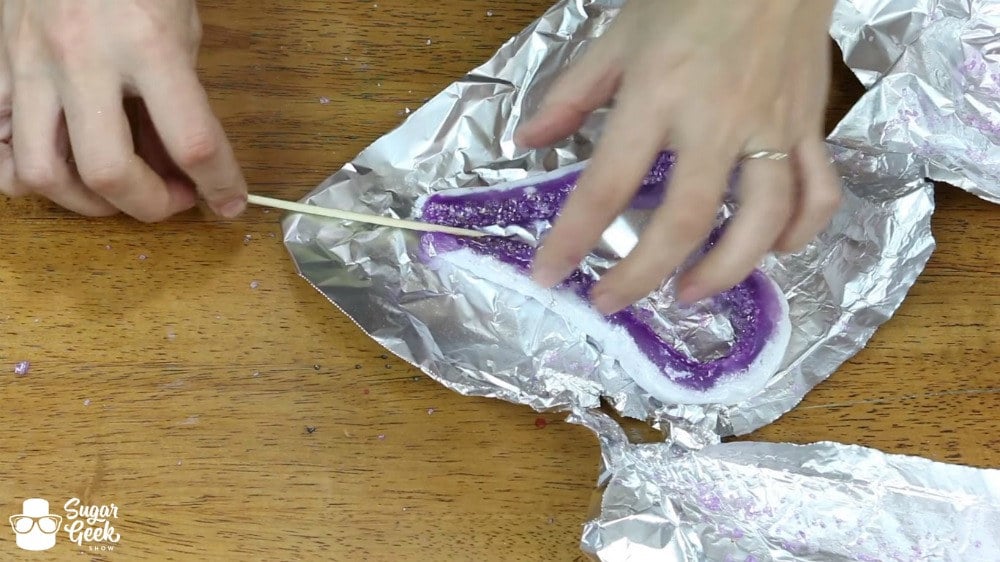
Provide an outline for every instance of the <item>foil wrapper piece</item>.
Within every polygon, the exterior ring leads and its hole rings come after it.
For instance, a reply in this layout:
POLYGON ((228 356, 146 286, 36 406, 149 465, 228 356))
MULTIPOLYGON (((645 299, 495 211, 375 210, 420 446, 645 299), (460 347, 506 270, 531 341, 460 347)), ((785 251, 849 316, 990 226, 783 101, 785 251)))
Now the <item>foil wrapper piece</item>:
POLYGON ((994 2, 982 0, 839 0, 835 10, 830 34, 842 49, 845 62, 869 90, 831 134, 837 144, 879 153, 909 154, 919 158, 926 177, 955 185, 991 202, 1000 203, 1000 57, 996 54, 1000 39, 1000 7, 994 2))
POLYGON ((743 442, 714 444, 695 452, 672 444, 631 444, 617 424, 603 413, 575 412, 569 420, 586 426, 599 435, 605 468, 600 516, 585 524, 582 549, 597 560, 616 562, 646 560, 752 562, 777 560, 891 562, 1000 561, 1000 472, 940 463, 917 457, 885 454, 872 449, 833 443, 802 445, 743 442))

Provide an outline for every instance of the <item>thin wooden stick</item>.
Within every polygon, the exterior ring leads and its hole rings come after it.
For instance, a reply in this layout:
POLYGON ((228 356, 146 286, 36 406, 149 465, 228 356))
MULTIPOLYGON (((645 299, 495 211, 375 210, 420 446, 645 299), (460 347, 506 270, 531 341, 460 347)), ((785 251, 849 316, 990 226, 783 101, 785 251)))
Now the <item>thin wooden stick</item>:
POLYGON ((299 213, 338 219, 426 232, 438 232, 469 237, 479 237, 486 236, 484 232, 416 221, 397 219, 383 216, 373 215, 309 205, 250 194, 248 198, 248 203, 299 213))

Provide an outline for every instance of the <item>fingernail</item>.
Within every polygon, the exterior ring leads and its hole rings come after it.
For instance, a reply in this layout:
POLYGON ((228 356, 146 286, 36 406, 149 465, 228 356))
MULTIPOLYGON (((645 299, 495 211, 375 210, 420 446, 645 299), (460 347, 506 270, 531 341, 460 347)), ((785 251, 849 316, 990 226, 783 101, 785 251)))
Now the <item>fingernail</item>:
POLYGON ((696 284, 692 283, 688 283, 681 286, 678 292, 678 299, 682 305, 690 305, 695 303, 704 298, 703 289, 696 284))
POLYGON ((219 207, 217 212, 222 216, 230 219, 238 217, 246 208, 246 198, 242 196, 232 199, 223 204, 219 207))
POLYGON ((535 283, 545 288, 551 288, 566 278, 566 274, 555 268, 546 264, 540 264, 532 268, 531 276, 535 283))
POLYGON ((531 120, 516 129, 513 136, 513 140, 516 146, 520 147, 524 147, 529 145, 525 137, 531 133, 531 120))
POLYGON ((601 315, 608 316, 618 312, 625 307, 629 303, 623 303, 616 295, 602 287, 598 285, 591 293, 590 298, 593 306, 601 315))

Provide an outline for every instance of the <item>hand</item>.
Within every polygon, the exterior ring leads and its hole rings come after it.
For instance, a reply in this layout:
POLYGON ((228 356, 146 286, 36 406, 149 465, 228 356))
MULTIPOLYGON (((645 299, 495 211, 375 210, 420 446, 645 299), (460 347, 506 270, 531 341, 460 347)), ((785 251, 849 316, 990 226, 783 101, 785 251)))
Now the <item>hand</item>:
POLYGON ((625 209, 660 150, 670 147, 678 158, 664 202, 652 217, 634 250, 602 278, 591 294, 596 309, 608 315, 651 293, 704 243, 714 224, 731 173, 741 154, 762 150, 787 152, 789 160, 750 160, 743 162, 736 193, 740 208, 715 248, 678 279, 679 299, 690 303, 715 294, 743 280, 769 250, 792 251, 805 245, 826 226, 840 202, 841 188, 824 146, 824 116, 829 76, 829 23, 833 0, 630 0, 609 29, 552 87, 537 114, 517 132, 518 143, 540 148, 577 131, 589 113, 616 99, 593 157, 537 255, 532 275, 546 287, 558 283, 589 253, 612 220, 625 209))
POLYGON ((198 191, 217 214, 234 218, 245 208, 247 186, 222 128, 213 113, 195 71, 201 28, 194 0, 3 0, 0 56, 0 193, 16 196, 35 192, 72 211, 93 217, 122 211, 141 221, 158 221, 195 206, 198 191))

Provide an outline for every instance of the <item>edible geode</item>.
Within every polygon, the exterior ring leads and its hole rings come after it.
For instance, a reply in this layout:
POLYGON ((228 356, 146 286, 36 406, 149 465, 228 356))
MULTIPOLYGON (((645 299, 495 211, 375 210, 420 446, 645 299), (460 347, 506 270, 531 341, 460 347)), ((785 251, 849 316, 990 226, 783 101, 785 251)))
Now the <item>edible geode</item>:
MULTIPOLYGON (((653 329, 635 306, 604 318, 589 305, 588 295, 596 280, 579 268, 551 291, 535 285, 528 276, 535 249, 531 245, 511 237, 495 236, 469 238, 431 232, 421 237, 421 259, 436 268, 455 267, 470 270, 500 285, 546 304, 550 310, 582 328, 603 352, 613 356, 638 385, 661 402, 675 404, 737 404, 760 391, 781 365, 790 336, 787 301, 779 287, 762 271, 756 270, 734 287, 710 299, 709 307, 726 312, 734 334, 729 350, 721 356, 699 361, 676 349, 653 329)), ((419 219, 430 223, 466 228, 530 226, 553 221, 587 163, 583 162, 520 180, 488 187, 451 189, 420 198, 416 206, 419 219)), ((675 160, 672 153, 661 153, 639 188, 632 205, 647 208, 660 203, 675 160)), ((712 236, 705 244, 712 245, 717 236, 712 236)))

